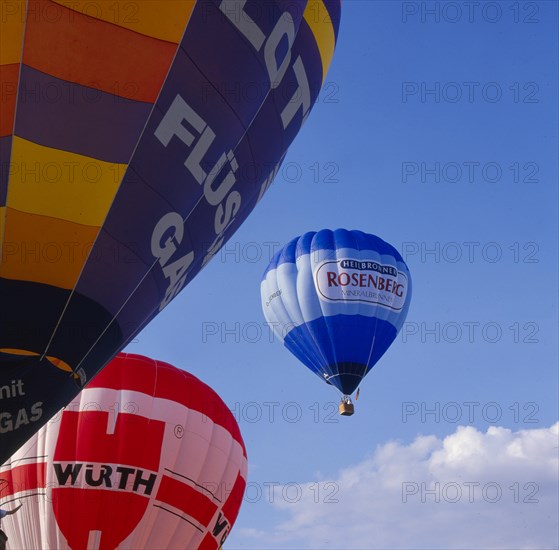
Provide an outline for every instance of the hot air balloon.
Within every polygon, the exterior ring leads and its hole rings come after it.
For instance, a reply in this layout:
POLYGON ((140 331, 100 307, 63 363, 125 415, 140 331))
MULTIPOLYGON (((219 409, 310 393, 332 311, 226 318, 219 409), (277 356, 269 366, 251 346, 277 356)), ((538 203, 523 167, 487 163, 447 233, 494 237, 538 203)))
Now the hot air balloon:
POLYGON ((0 463, 65 404, 191 280, 240 226, 271 184, 289 147, 315 103, 332 57, 338 30, 341 0, 169 0, 115 1, 16 0, 2 5, 0 24, 0 76, 2 92, 0 118, 0 238, 3 246, 0 267, 0 463))
POLYGON ((403 325, 409 308, 411 296, 411 279, 407 266, 395 248, 376 236, 358 231, 339 229, 307 233, 292 240, 275 254, 264 274, 261 284, 261 296, 264 315, 280 340, 302 363, 323 380, 337 388, 342 394, 340 413, 346 415, 354 414, 350 396, 392 343, 403 325))
POLYGON ((215 392, 195 377, 166 363, 131 354, 119 354, 71 403, 44 426, 0 468, 0 508, 7 509, 21 502, 23 506, 17 513, 2 520, 2 529, 7 533, 9 548, 75 549, 84 548, 108 549, 219 548, 235 522, 243 498, 247 473, 246 450, 237 424, 231 412, 215 392))

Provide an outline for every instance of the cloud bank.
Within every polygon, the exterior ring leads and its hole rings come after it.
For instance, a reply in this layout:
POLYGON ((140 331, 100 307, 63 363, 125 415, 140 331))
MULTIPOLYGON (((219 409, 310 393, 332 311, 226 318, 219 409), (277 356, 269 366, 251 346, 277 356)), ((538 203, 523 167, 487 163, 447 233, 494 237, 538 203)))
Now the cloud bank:
POLYGON ((442 439, 432 436, 418 436, 409 446, 393 441, 378 447, 374 453, 363 461, 339 472, 335 480, 310 481, 283 492, 288 498, 274 499, 272 514, 287 518, 265 532, 255 527, 239 528, 234 540, 246 548, 279 548, 412 549, 416 548, 491 549, 559 548, 558 519, 559 427, 558 423, 548 428, 514 431, 499 427, 490 427, 485 434, 472 427, 460 427, 452 434, 442 439))

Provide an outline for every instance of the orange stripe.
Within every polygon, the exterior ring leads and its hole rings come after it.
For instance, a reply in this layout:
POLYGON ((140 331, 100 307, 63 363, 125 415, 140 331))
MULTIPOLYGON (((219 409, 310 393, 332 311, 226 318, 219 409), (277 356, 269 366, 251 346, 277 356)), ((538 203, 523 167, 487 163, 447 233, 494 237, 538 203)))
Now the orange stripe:
POLYGON ((2 260, 0 264, 0 276, 10 279, 38 282, 66 289, 72 289, 78 278, 91 245, 94 241, 99 230, 97 227, 85 226, 59 219, 21 212, 7 207, 4 239, 2 245, 2 260))
POLYGON ((10 64, 8 65, 0 65, 0 137, 11 135, 13 132, 13 128, 16 102, 19 71, 19 64, 10 64))
POLYGON ((141 34, 177 44, 181 41, 187 23, 196 4, 196 0, 142 0, 138 1, 122 0, 52 0, 57 3, 69 7, 74 11, 124 27, 141 34))
POLYGON ((12 0, 8 1, 2 0, 0 3, 0 65, 5 65, 19 62, 21 58, 21 53, 24 25, 27 6, 26 0, 12 0))
POLYGON ((61 79, 96 88, 115 95, 154 104, 178 45, 142 35, 104 21, 86 16, 63 7, 48 0, 39 0, 42 12, 52 5, 67 12, 53 19, 28 17, 24 45, 23 62, 29 66, 61 79))
MULTIPOLYGON (((0 352, 14 355, 29 356, 41 356, 40 353, 22 349, 12 348, 0 348, 0 352)), ((72 368, 64 361, 55 357, 51 356, 45 356, 55 367, 67 372, 72 372, 72 368)), ((74 376, 77 378, 77 375, 74 376)))

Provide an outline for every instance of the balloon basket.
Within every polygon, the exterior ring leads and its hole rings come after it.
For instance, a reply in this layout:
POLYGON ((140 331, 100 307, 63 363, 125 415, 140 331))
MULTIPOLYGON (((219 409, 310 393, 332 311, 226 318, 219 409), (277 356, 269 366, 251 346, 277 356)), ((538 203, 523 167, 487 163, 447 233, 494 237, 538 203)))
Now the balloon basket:
POLYGON ((339 404, 339 414, 343 416, 350 416, 354 414, 354 407, 353 403, 343 402, 339 404))

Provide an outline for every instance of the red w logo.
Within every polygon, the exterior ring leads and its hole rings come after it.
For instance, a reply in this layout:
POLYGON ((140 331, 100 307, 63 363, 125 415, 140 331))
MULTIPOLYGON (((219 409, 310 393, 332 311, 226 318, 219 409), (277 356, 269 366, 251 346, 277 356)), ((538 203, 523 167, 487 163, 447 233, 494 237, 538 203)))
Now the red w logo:
POLYGON ((53 460, 55 468, 54 479, 58 479, 59 486, 52 489, 53 507, 58 526, 72 549, 77 550, 92 547, 102 550, 114 549, 131 533, 146 511, 159 465, 165 426, 164 422, 126 413, 119 413, 115 423, 111 422, 110 413, 98 411, 84 411, 80 412, 64 411, 53 460))

